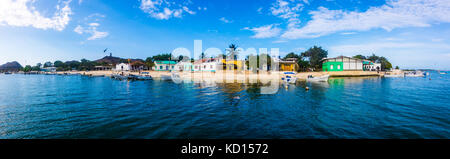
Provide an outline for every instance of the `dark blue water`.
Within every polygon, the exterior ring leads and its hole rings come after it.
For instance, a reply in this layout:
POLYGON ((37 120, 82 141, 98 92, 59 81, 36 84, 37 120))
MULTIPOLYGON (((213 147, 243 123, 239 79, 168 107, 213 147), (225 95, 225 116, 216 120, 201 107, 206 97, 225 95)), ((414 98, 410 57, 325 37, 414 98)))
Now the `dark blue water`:
POLYGON ((374 138, 450 138, 450 76, 433 73, 432 80, 424 78, 333 78, 327 83, 315 84, 299 82, 296 87, 280 88, 277 94, 263 95, 259 93, 260 86, 247 84, 219 84, 215 86, 204 86, 200 84, 176 84, 172 82, 152 81, 129 82, 112 80, 108 78, 94 78, 78 76, 22 75, 0 75, 0 138, 170 138, 374 138), (304 86, 309 86, 311 90, 305 91, 304 86))

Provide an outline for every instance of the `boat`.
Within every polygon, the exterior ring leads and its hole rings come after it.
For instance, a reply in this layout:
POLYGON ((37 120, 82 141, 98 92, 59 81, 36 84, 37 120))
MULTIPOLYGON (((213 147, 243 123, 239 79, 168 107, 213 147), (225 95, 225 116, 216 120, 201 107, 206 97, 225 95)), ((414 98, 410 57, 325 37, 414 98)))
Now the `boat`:
POLYGON ((294 76, 292 76, 296 74, 293 72, 284 72, 285 76, 281 78, 283 82, 284 81, 285 83, 289 83, 293 84, 291 83, 296 83, 297 78, 294 76))
POLYGON ((324 75, 316 77, 314 77, 311 75, 310 74, 307 78, 307 81, 312 82, 327 82, 330 75, 324 75))
POLYGON ((415 72, 410 72, 404 75, 407 77, 424 77, 425 75, 426 74, 420 71, 413 71, 415 72))
POLYGON ((128 78, 129 77, 117 74, 113 74, 112 73, 111 78, 119 80, 127 80, 128 78))
POLYGON ((403 77, 406 75, 402 74, 385 74, 384 77, 394 78, 399 77, 403 77))
POLYGON ((129 74, 131 75, 127 76, 128 80, 152 80, 151 76, 147 76, 137 75, 129 74))
POLYGON ((6 75, 13 74, 11 72, 7 72, 3 73, 6 75))

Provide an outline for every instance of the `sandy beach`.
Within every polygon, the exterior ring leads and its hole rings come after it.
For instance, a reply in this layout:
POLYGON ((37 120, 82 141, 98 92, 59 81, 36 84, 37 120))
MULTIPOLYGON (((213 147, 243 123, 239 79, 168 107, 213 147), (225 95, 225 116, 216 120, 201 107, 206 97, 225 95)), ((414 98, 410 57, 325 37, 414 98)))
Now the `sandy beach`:
MULTIPOLYGON (((284 76, 284 72, 265 72, 253 73, 249 71, 219 71, 217 72, 176 72, 180 77, 181 80, 190 80, 196 82, 208 81, 223 82, 247 82, 254 83, 258 81, 265 83, 274 80, 280 80, 284 76)), ((383 76, 383 73, 378 73, 374 71, 342 71, 340 72, 300 72, 295 74, 295 77, 300 80, 305 80, 310 75, 314 76, 314 77, 328 74, 332 77, 352 77, 375 76, 383 76)), ((119 71, 67 71, 65 72, 57 72, 57 74, 79 74, 89 76, 110 76, 113 74, 120 74, 129 75, 127 74, 139 75, 139 72, 119 71)), ((163 76, 170 76, 173 72, 163 71, 141 71, 144 72, 148 72, 149 75, 154 78, 160 78, 163 76)))

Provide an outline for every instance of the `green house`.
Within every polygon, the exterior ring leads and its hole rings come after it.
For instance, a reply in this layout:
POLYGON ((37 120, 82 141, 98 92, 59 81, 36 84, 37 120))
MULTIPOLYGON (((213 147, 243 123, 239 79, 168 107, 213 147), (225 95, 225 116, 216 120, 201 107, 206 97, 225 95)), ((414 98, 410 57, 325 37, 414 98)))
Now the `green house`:
POLYGON ((154 65, 153 70, 158 71, 170 71, 175 69, 175 65, 178 63, 174 61, 155 61, 155 67, 154 65))
POLYGON ((327 61, 329 62, 324 62, 322 66, 323 71, 328 72, 338 71, 342 71, 344 70, 343 67, 343 62, 327 61))
POLYGON ((331 58, 327 58, 322 60, 322 67, 323 71, 327 72, 342 71, 363 71, 363 60, 349 57, 343 56, 338 56, 340 57, 331 58))

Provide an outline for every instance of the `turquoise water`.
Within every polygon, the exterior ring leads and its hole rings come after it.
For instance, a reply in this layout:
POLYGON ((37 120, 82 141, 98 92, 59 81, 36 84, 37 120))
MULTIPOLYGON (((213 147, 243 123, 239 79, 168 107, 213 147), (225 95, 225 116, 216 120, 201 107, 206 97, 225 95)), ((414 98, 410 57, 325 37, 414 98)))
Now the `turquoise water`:
POLYGON ((281 88, 276 94, 264 95, 259 93, 260 87, 256 85, 240 84, 231 84, 205 85, 189 83, 179 84, 157 80, 132 82, 118 81, 105 77, 60 76, 52 75, 0 75, 0 138, 171 138, 338 138, 450 138, 450 76, 432 73, 432 80, 425 78, 332 78, 328 83, 314 84, 300 82, 288 89, 281 88), (305 91, 304 86, 309 86, 311 90, 305 91))

